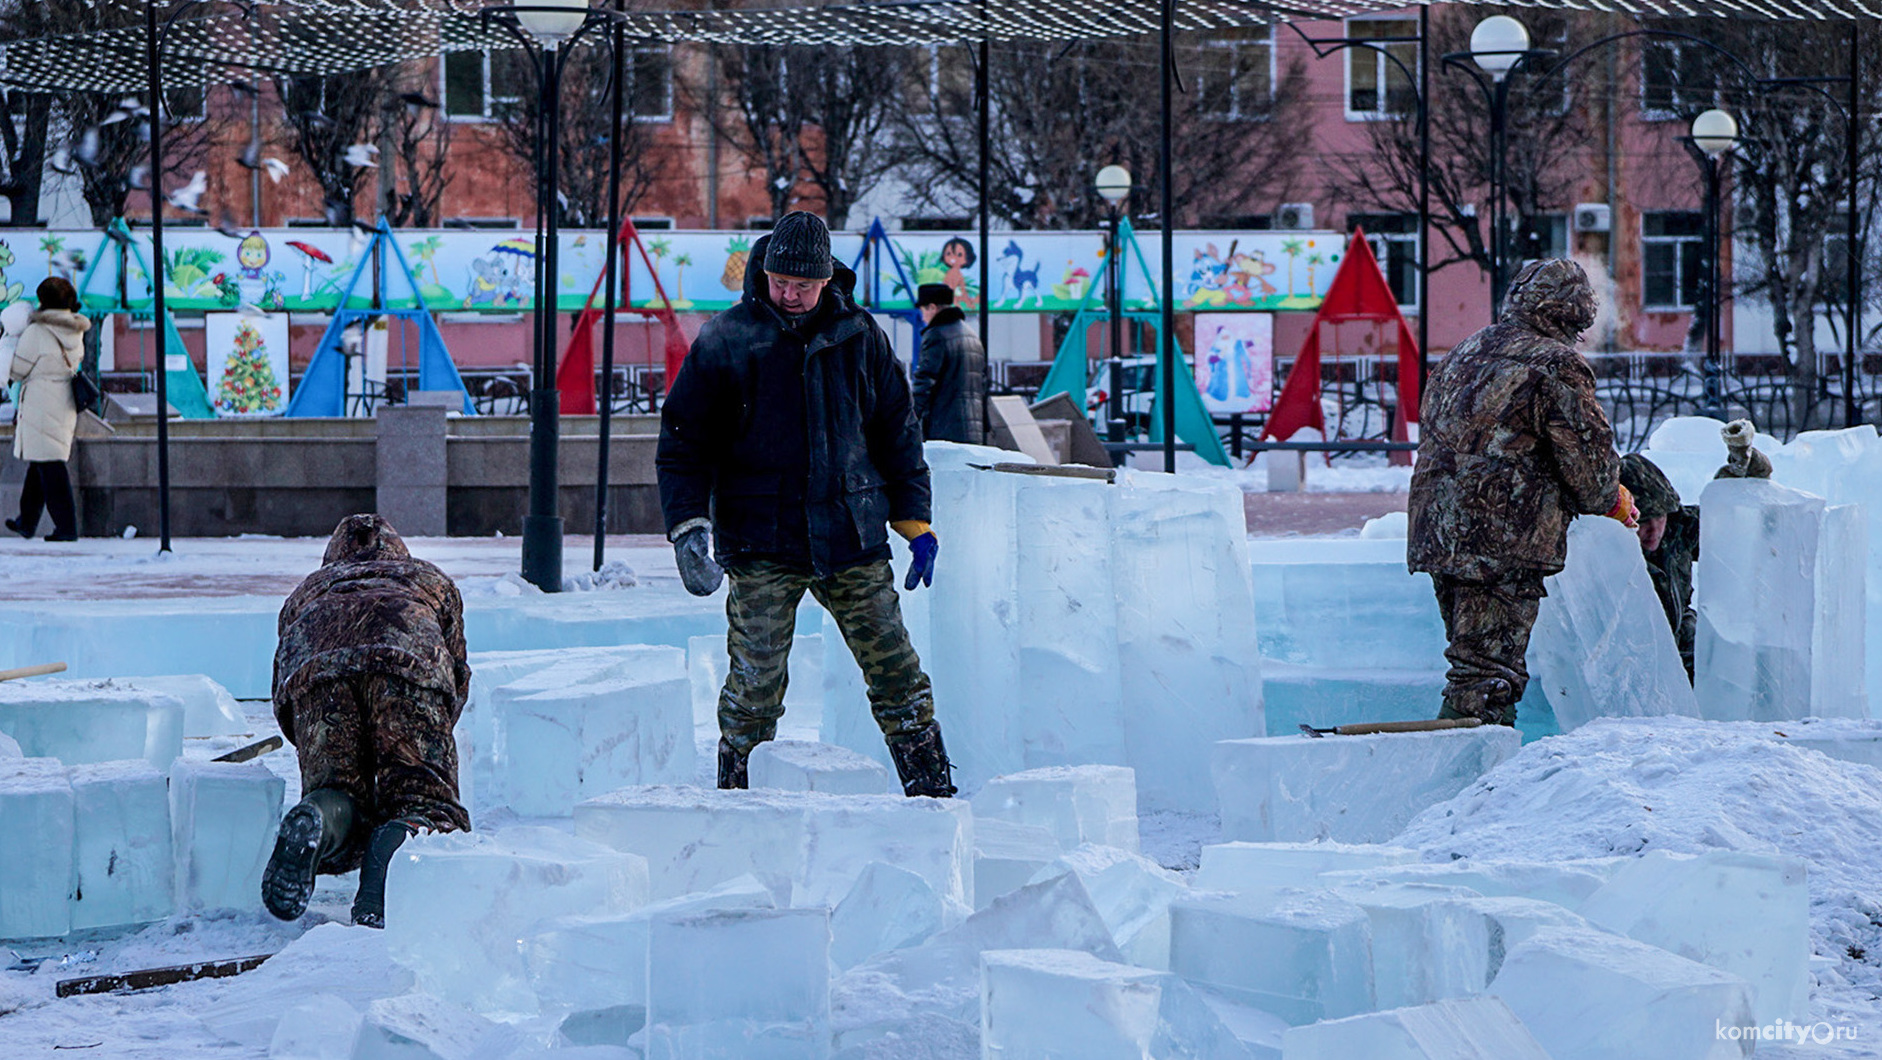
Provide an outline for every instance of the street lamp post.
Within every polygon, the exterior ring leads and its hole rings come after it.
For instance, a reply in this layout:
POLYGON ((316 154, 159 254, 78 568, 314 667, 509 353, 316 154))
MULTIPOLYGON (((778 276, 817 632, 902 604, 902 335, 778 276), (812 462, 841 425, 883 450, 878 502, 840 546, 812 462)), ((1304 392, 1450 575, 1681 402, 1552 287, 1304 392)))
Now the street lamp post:
POLYGON ((1725 419, 1721 341, 1721 243, 1723 236, 1721 218, 1721 182, 1724 157, 1736 147, 1740 136, 1737 123, 1731 113, 1718 109, 1710 109, 1694 117, 1687 142, 1704 175, 1706 268, 1704 274, 1705 349, 1703 367, 1704 415, 1725 419))
POLYGON ((1122 397, 1122 323, 1121 306, 1123 294, 1121 227, 1124 205, 1133 187, 1132 176, 1124 166, 1113 164, 1101 168, 1094 181, 1095 192, 1108 204, 1110 224, 1107 243, 1105 300, 1109 319, 1110 344, 1108 398, 1106 403, 1108 439, 1116 444, 1126 441, 1126 416, 1120 404, 1122 397))
POLYGON ((1508 222, 1506 159, 1509 74, 1526 60, 1545 53, 1531 50, 1529 33, 1521 22, 1504 14, 1483 19, 1472 32, 1469 51, 1443 56, 1443 62, 1470 75, 1484 93, 1490 110, 1490 185, 1488 249, 1491 261, 1492 319, 1499 318, 1507 283, 1506 239, 1508 222), (1464 64, 1467 58, 1474 66, 1464 64))

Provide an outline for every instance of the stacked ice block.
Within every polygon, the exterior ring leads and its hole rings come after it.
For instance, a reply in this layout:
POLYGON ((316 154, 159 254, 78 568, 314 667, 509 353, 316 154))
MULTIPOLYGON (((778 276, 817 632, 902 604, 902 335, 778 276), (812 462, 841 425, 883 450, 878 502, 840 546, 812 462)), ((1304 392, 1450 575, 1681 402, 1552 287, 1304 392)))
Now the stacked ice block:
POLYGON ((56 760, 43 758, 0 758, 0 939, 66 935, 71 926, 70 900, 75 879, 75 797, 65 769, 56 760))
POLYGON ((195 912, 221 909, 256 910, 261 906, 260 885, 282 811, 285 783, 261 762, 230 763, 179 759, 171 772, 169 793, 172 834, 176 860, 176 897, 178 909, 195 912))
POLYGON ((733 1056, 764 1060, 822 1060, 830 1056, 829 913, 825 908, 747 909, 671 915, 652 921, 649 940, 646 1054, 649 1060, 711 1060, 733 1056))
POLYGON ((900 790, 891 780, 887 769, 874 759, 835 745, 802 741, 772 740, 753 749, 748 759, 749 781, 751 788, 824 792, 836 794, 882 794, 900 790))
POLYGON ((992 778, 972 800, 976 818, 1045 827, 1061 847, 1068 850, 1089 842, 1135 852, 1139 847, 1136 781, 1132 769, 1118 766, 1069 766, 1040 768, 992 778))
POLYGON ((156 921, 173 913, 176 873, 168 791, 164 777, 142 760, 79 766, 70 771, 76 826, 75 840, 76 886, 72 906, 72 928, 77 929, 156 921))
POLYGON ((163 773, 181 753, 184 730, 184 701, 166 692, 113 680, 41 680, 0 682, 0 729, 18 742, 27 756, 57 758, 68 766, 142 758, 163 773))
POLYGON ((175 675, 114 678, 114 683, 168 694, 181 700, 184 706, 183 733, 185 737, 198 737, 243 734, 254 731, 236 700, 224 686, 203 674, 175 675))
POLYGON ((1077 1057, 1089 1060, 1236 1060, 1249 1054, 1189 986, 1173 975, 1106 961, 1077 950, 1019 949, 991 951, 983 954, 981 1019, 984 1055, 995 1057, 1077 1057))

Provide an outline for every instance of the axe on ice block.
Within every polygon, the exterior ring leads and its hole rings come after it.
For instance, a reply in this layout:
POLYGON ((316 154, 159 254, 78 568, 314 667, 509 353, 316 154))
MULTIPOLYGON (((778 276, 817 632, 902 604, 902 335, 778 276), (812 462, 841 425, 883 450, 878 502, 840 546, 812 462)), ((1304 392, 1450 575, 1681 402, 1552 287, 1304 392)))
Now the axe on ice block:
POLYGON ((1479 718, 1448 719, 1363 723, 1341 725, 1329 728, 1316 728, 1302 722, 1299 726, 1304 735, 1314 738, 1322 738, 1328 735, 1356 735, 1434 731, 1478 727, 1485 723, 1479 718))

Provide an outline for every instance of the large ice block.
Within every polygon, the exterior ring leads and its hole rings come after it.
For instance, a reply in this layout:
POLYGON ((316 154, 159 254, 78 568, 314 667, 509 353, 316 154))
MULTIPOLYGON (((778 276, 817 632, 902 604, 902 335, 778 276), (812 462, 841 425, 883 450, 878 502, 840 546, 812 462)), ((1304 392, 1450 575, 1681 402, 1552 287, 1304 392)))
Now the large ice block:
POLYGON ((175 866, 168 790, 165 778, 146 762, 132 761, 75 766, 70 775, 76 818, 76 885, 72 907, 72 925, 74 929, 144 923, 169 917, 174 910, 175 866))
POLYGON ((1033 883, 1067 871, 1077 875, 1127 961, 1141 967, 1163 970, 1169 968, 1170 902, 1190 892, 1182 877, 1139 855, 1114 847, 1087 844, 1058 858, 1033 878, 1033 883))
POLYGON ((1569 528, 1566 564, 1561 572, 1548 578, 1528 650, 1528 667, 1553 711, 1560 731, 1569 731, 1595 717, 1674 715, 1698 716, 1699 708, 1634 532, 1612 518, 1576 518, 1569 528))
POLYGON ((561 916, 625 914, 648 902, 647 869, 644 859, 572 837, 553 829, 523 826, 492 833, 449 833, 414 837, 401 847, 387 875, 386 938, 391 956, 414 972, 421 990, 492 1016, 533 1016, 540 1005, 530 985, 521 943, 539 923, 561 916))
POLYGON ((285 789, 285 782, 260 761, 233 763, 178 759, 170 772, 169 804, 176 869, 175 899, 178 911, 199 912, 220 909, 259 910, 261 877, 273 847, 285 789))
POLYGON ((1247 1052, 1208 1007, 1181 980, 1166 973, 1109 962, 1080 951, 1048 949, 994 950, 982 954, 982 1028, 985 1057, 1078 1058, 1082 1060, 1180 1060, 1246 1057, 1247 1052))
POLYGON ((1694 583, 1698 625, 1695 653, 1696 693, 1705 717, 1717 720, 1773 721, 1801 717, 1862 717, 1868 714, 1864 659, 1867 532, 1856 507, 1828 505, 1820 498, 1761 479, 1725 479, 1707 486, 1702 499, 1701 552, 1694 583))
POLYGON ((1465 888, 1486 896, 1527 898, 1551 903, 1570 909, 1578 908, 1582 902, 1606 884, 1616 864, 1624 859, 1575 860, 1558 862, 1497 861, 1466 858, 1448 862, 1387 865, 1370 869, 1331 871, 1322 875, 1322 886, 1336 886, 1349 881, 1388 881, 1431 884, 1465 888))
POLYGON ((26 756, 57 758, 67 766, 142 758, 165 774, 182 751, 184 703, 173 695, 112 680, 37 680, 0 682, 0 730, 17 740, 26 756))
POLYGON ((1551 929, 1590 929, 1591 925, 1582 917, 1557 904, 1530 898, 1481 896, 1463 899, 1464 904, 1483 918, 1484 933, 1482 937, 1489 947, 1486 963, 1488 979, 1493 981, 1509 951, 1540 931, 1551 929))
POLYGON ((1579 907, 1580 914, 1596 925, 1745 978, 1754 990, 1754 1015, 1759 1023, 1805 1019, 1809 1008, 1810 906, 1805 862, 1797 858, 1716 849, 1693 857, 1654 850, 1622 863, 1608 883, 1579 907))
POLYGON ((1419 811, 1452 797, 1521 748, 1517 731, 1502 725, 1481 728, 1320 738, 1283 736, 1221 741, 1214 746, 1213 772, 1225 839, 1263 842, 1330 840, 1359 843, 1382 842, 1396 836, 1419 811))
POLYGON ((921 876, 883 862, 871 862, 831 914, 831 960, 837 969, 847 969, 878 953, 918 944, 942 929, 949 913, 942 900, 921 876))
POLYGON ((412 988, 412 973, 389 959, 384 931, 331 922, 317 925, 284 946, 262 966, 229 982, 194 1008, 208 1028, 222 1039, 253 1050, 266 1049, 291 1008, 314 995, 331 995, 362 1011, 375 999, 400 995, 412 988))
POLYGON ((514 1027, 494 1022, 456 1004, 421 992, 396 997, 373 1000, 366 1008, 355 1041, 353 1060, 476 1060, 480 1057, 507 1057, 522 1050, 526 1039, 514 1027))
POLYGON ((1493 996, 1441 1000, 1431 1004, 1366 1014, 1290 1029, 1284 1037, 1282 1060, 1518 1060, 1554 1060, 1503 1001, 1493 996))
POLYGON ((1321 887, 1320 873, 1417 863, 1420 855, 1415 850, 1384 845, 1327 842, 1305 843, 1268 843, 1232 842, 1202 846, 1199 869, 1192 883, 1195 889, 1232 892, 1280 887, 1321 887))
POLYGON ((1753 1024, 1750 986, 1741 978, 1621 936, 1586 930, 1552 929, 1539 932, 1509 952, 1488 992, 1503 999, 1555 1060, 1717 1060, 1751 1054, 1751 1042, 1728 1039, 1721 1031, 1753 1024))
MULTIPOLYGON (((1664 472, 1686 505, 1699 505, 1702 492, 1726 460, 1728 453, 1721 431, 1726 425, 1724 421, 1704 416, 1682 416, 1669 418, 1654 429, 1642 454, 1664 472)), ((1773 451, 1761 440, 1757 445, 1768 454, 1773 451)))
MULTIPOLYGON (((1265 671, 1270 663, 1329 672, 1329 677, 1360 671, 1428 672, 1442 667, 1446 637, 1428 574, 1407 572, 1404 540, 1270 538, 1249 540, 1259 642, 1265 671), (1365 645, 1363 653, 1351 650, 1356 643, 1365 645)), ((1270 731, 1280 731, 1271 717, 1270 731)))
MULTIPOLYGON (((1298 735, 1302 724, 1323 728, 1352 723, 1422 720, 1431 717, 1446 683, 1443 669, 1372 669, 1309 667, 1263 660, 1264 705, 1268 735, 1298 735)), ((1429 659, 1442 662, 1441 648, 1429 659)))
MULTIPOLYGON (((816 739, 823 729, 823 701, 824 633, 800 633, 794 635, 787 662, 787 682, 784 701, 785 713, 780 722, 780 731, 816 739)), ((718 700, 726 680, 729 663, 726 634, 718 633, 690 638, 686 646, 689 686, 695 725, 716 731, 718 700)), ((839 636, 836 650, 846 651, 839 636)))
POLYGON ((48 758, 0 759, 0 939, 64 935, 71 929, 71 898, 74 889, 75 797, 65 768, 56 760, 48 758))
POLYGON ((1422 884, 1387 884, 1378 886, 1347 885, 1336 892, 1365 911, 1370 920, 1373 975, 1376 1003, 1383 1009, 1425 1004, 1446 998, 1464 997, 1481 991, 1491 978, 1489 925, 1482 913, 1467 901, 1478 896, 1466 889, 1422 884))
POLYGON ((175 675, 128 677, 115 679, 118 684, 160 692, 177 697, 184 705, 183 736, 188 737, 203 737, 252 733, 254 727, 249 723, 237 701, 224 686, 204 674, 175 675))
POLYGON ((295 1004, 284 1013, 268 1045, 268 1060, 351 1060, 364 1014, 345 999, 332 994, 317 993, 295 1004))
POLYGON ((878 761, 843 747, 815 742, 772 739, 753 749, 748 759, 749 783, 752 788, 823 792, 837 794, 869 794, 900 793, 899 785, 892 786, 888 770, 878 761))
MULTIPOLYGON (((1792 745, 1816 751, 1832 758, 1882 769, 1882 721, 1867 719, 1802 719, 1772 732, 1773 738, 1792 745)), ((4 750, 0 748, 0 757, 4 757, 4 750)))
POLYGON ((1107 845, 1134 852, 1139 849, 1135 771, 1119 766, 1087 765, 1039 768, 992 778, 973 799, 975 817, 1041 826, 1050 830, 1063 849, 1071 849, 1085 843, 1107 845))
POLYGON ((666 916, 654 920, 649 931, 647 1060, 709 1060, 734 1056, 761 1060, 822 1060, 830 1055, 829 912, 824 908, 727 910, 666 916))
POLYGON ((1199 893, 1172 902, 1170 969, 1187 980, 1272 1013, 1295 1025, 1367 1012, 1374 1007, 1370 925, 1366 911, 1329 891, 1289 889, 1245 894, 1199 893))
POLYGON ((1024 885, 1060 855, 1062 848, 1050 830, 1042 826, 1021 824, 994 818, 980 817, 974 823, 974 893, 977 906, 984 907, 995 899, 1024 885))
POLYGON ((19 759, 25 757, 24 753, 19 743, 7 734, 0 732, 0 759, 19 759))
POLYGON ((574 810, 575 835, 647 858, 654 898, 667 898, 698 891, 747 873, 758 876, 787 904, 833 906, 845 896, 870 862, 887 861, 922 876, 941 898, 972 905, 972 814, 965 801, 781 791, 721 791, 691 787, 657 786, 625 788, 578 805, 574 810))

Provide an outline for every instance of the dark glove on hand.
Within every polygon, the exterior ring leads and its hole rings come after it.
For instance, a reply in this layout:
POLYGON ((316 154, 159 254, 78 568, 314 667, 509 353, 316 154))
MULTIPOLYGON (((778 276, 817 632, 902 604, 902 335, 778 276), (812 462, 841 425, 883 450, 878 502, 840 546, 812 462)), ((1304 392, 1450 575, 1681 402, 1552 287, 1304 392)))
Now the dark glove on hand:
POLYGON ((709 596, 723 583, 724 571, 711 555, 707 530, 703 525, 683 533, 674 543, 677 564, 683 584, 688 592, 696 596, 709 596))
POLYGON ((913 591, 918 585, 932 587, 935 559, 939 548, 938 537, 931 531, 921 534, 909 542, 912 555, 912 561, 904 583, 904 590, 913 591))

